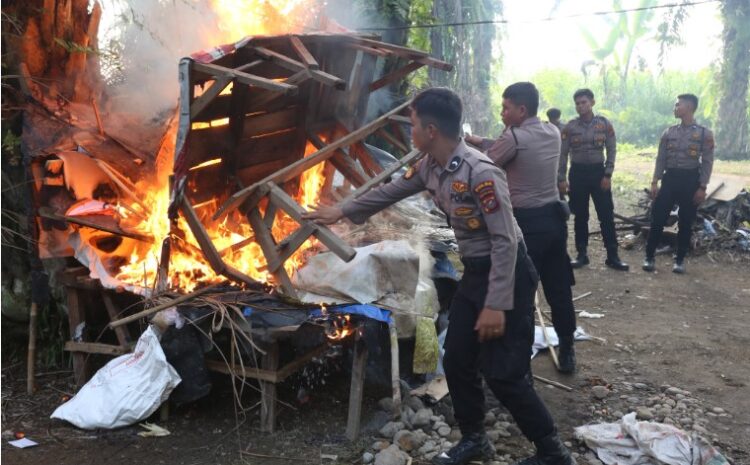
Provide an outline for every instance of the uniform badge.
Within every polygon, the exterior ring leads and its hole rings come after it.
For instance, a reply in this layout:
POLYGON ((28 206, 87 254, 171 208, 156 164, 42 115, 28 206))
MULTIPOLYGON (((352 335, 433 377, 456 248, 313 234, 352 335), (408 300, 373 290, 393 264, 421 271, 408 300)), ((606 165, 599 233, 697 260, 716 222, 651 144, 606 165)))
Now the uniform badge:
POLYGON ((689 153, 690 156, 693 157, 697 157, 698 155, 698 154, 697 150, 690 150, 689 153))
POLYGON ((696 140, 700 139, 700 133, 696 132, 693 132, 691 136, 692 138, 692 139, 696 140))
POLYGON ((472 214, 473 210, 473 209, 469 207, 459 207, 454 210, 454 215, 462 217, 466 216, 470 216, 472 214))
POLYGON ((474 230, 479 229, 481 226, 481 222, 478 218, 474 217, 467 219, 467 223, 466 223, 468 228, 474 230))
POLYGON ((594 127, 595 130, 604 130, 605 128, 606 127, 602 124, 596 124, 594 127))
POLYGON ((404 175, 404 179, 409 180, 407 179, 411 179, 414 175, 416 171, 414 167, 410 167, 404 175))
POLYGON ((566 140, 567 138, 567 133, 564 129, 563 132, 562 131, 561 136, 562 140, 566 140))
POLYGON ((468 191, 469 187, 467 183, 457 181, 452 183, 451 188, 452 191, 458 193, 464 193, 468 191))
POLYGON ((474 191, 478 196, 484 213, 493 213, 499 209, 499 203, 495 193, 494 181, 485 181, 478 184, 474 189, 474 191))
POLYGON ((460 156, 456 155, 458 156, 453 157, 449 163, 447 167, 447 171, 452 172, 456 170, 460 165, 462 160, 460 156))

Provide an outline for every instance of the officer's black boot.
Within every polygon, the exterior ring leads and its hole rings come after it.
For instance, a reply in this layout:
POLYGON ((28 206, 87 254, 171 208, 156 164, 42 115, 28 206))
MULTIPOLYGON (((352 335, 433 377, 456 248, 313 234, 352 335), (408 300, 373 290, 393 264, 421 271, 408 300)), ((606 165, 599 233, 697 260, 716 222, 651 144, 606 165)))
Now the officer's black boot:
POLYGON ((607 249, 607 258, 605 262, 605 265, 615 270, 622 271, 629 271, 629 265, 621 261, 618 254, 616 246, 607 249))
POLYGON ((578 248, 578 251, 576 259, 572 260, 571 263, 572 268, 577 269, 582 268, 590 263, 587 253, 587 249, 584 247, 580 247, 582 248, 578 248))
POLYGON ((555 431, 553 433, 539 440, 534 441, 537 451, 536 455, 527 458, 514 465, 576 465, 576 462, 555 431))
POLYGON ((464 435, 457 445, 447 451, 433 457, 431 461, 434 465, 463 465, 475 460, 485 461, 494 458, 495 450, 484 432, 464 435))
POLYGON ((576 368, 576 361, 574 345, 574 336, 566 336, 560 338, 558 359, 559 363, 559 371, 566 374, 574 373, 576 368))

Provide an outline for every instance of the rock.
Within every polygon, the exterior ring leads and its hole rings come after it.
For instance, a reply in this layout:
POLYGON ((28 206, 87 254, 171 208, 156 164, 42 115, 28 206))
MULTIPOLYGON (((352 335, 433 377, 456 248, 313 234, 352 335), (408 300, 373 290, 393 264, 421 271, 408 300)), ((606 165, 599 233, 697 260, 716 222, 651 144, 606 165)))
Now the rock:
POLYGON ((513 424, 511 424, 507 429, 508 432, 513 436, 518 436, 522 434, 521 430, 520 429, 517 425, 513 424))
POLYGON ((609 395, 610 391, 606 386, 594 386, 592 389, 592 393, 596 399, 603 399, 607 397, 609 395))
POLYGON ((408 459, 408 455, 404 452, 399 449, 395 444, 393 444, 385 449, 379 452, 375 457, 374 465, 405 465, 408 459))
POLYGON ((629 397, 628 396, 627 401, 632 404, 636 404, 640 403, 640 399, 637 397, 629 397))
POLYGON ((721 408, 717 407, 715 407, 711 409, 712 412, 716 414, 720 414, 725 413, 725 410, 721 408))
POLYGON ((435 421, 437 422, 433 423, 432 429, 435 431, 437 431, 442 427, 446 427, 448 426, 445 422, 441 421, 435 421))
POLYGON ((679 388, 673 387, 668 387, 665 391, 666 394, 669 395, 673 396, 678 394, 682 392, 681 391, 679 388))
POLYGON ((425 455, 437 450, 438 446, 436 442, 431 440, 427 440, 417 451, 419 455, 425 455))
POLYGON ((612 416, 618 419, 622 418, 624 416, 622 411, 614 411, 612 414, 612 416))
POLYGON ((452 429, 450 433, 447 438, 450 442, 454 443, 459 441, 462 437, 461 433, 459 429, 452 429))
POLYGON ((674 408, 676 405, 676 401, 673 399, 669 398, 665 400, 664 404, 670 407, 670 408, 674 408))
POLYGON ((495 430, 500 437, 506 438, 511 436, 511 434, 507 429, 503 428, 499 428, 495 430))
POLYGON ((378 401, 378 407, 382 410, 388 412, 392 412, 394 404, 393 403, 393 399, 390 397, 386 397, 381 399, 378 401))
POLYGON ((572 442, 568 441, 565 441, 564 443, 565 447, 568 447, 566 448, 571 449, 573 447, 572 442))
MULTIPOLYGON (((494 424, 496 420, 495 414, 492 412, 487 412, 485 415, 484 420, 484 424, 489 426, 494 424)), ((715 412, 718 413, 722 413, 720 412, 715 412)))
POLYGON ((643 390, 648 388, 648 386, 646 384, 642 383, 634 383, 633 385, 636 389, 643 390))
POLYGON ((368 452, 365 452, 362 457, 362 460, 363 464, 369 464, 373 461, 375 457, 372 453, 368 452))
POLYGON ((426 437, 423 432, 422 435, 406 430, 401 430, 395 434, 394 439, 394 444, 398 445, 400 449, 405 451, 410 452, 417 449, 423 445, 425 441, 426 437))
POLYGON ((451 430, 450 426, 446 426, 448 425, 444 426, 441 426, 438 430, 438 435, 445 438, 446 437, 448 437, 451 432, 451 430))
POLYGON ((709 433, 705 428, 697 424, 693 426, 693 430, 698 433, 702 435, 707 436, 709 433))
POLYGON ((410 396, 405 403, 411 409, 416 412, 424 408, 425 408, 424 404, 421 399, 415 396, 410 396))
POLYGON ((379 430, 379 434, 383 437, 387 438, 392 439, 398 431, 402 430, 405 426, 403 422, 390 422, 385 425, 379 430))
POLYGON ((377 441, 372 444, 370 448, 375 451, 380 451, 390 446, 392 444, 388 441, 377 441))
POLYGON ((433 415, 432 409, 427 408, 422 408, 413 415, 411 419, 411 423, 414 428, 419 428, 430 425, 430 420, 433 415))
POLYGON ((650 420, 654 418, 654 415, 650 408, 645 407, 641 407, 636 410, 637 416, 638 419, 645 420, 650 420))

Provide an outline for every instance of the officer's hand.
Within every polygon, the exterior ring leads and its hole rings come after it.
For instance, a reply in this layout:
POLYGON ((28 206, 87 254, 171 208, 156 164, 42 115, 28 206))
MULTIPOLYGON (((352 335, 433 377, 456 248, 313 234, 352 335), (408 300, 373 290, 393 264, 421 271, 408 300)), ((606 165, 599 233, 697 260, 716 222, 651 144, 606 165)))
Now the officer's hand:
POLYGON ((466 142, 477 147, 480 147, 483 141, 484 140, 480 137, 475 135, 468 135, 464 136, 465 143, 466 142))
POLYGON ((341 208, 333 206, 323 206, 319 205, 317 208, 309 212, 303 214, 302 218, 306 220, 311 220, 316 223, 325 225, 332 224, 340 220, 344 216, 341 208))
POLYGON ((504 335, 505 329, 505 312, 500 310, 495 310, 484 307, 478 318, 474 328, 478 333, 479 342, 487 341, 491 339, 498 338, 504 335))
POLYGON ((609 191, 611 188, 611 178, 607 176, 606 176, 601 179, 600 186, 603 191, 609 191))
POLYGON ((658 194, 659 190, 658 184, 655 182, 653 182, 651 186, 651 196, 652 200, 655 200, 658 194))
POLYGON ((706 198, 706 192, 705 188, 701 187, 699 187, 697 191, 695 193, 693 199, 694 204, 697 206, 701 204, 706 198))
POLYGON ((560 194, 563 195, 567 195, 568 193, 568 182, 566 181, 562 181, 558 183, 558 189, 560 194))

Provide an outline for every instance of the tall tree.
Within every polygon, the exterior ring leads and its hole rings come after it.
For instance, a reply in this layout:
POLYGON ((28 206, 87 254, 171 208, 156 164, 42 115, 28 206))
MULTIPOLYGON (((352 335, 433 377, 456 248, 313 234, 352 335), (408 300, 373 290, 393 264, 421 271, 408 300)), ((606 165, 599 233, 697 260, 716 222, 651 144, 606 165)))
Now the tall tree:
POLYGON ((720 99, 716 131, 717 147, 717 157, 729 159, 747 159, 750 155, 750 137, 748 125, 748 90, 750 75, 750 8, 750 0, 723 0, 721 8, 721 13, 724 24, 723 35, 723 54, 721 68, 719 75, 720 99))

